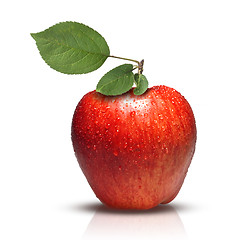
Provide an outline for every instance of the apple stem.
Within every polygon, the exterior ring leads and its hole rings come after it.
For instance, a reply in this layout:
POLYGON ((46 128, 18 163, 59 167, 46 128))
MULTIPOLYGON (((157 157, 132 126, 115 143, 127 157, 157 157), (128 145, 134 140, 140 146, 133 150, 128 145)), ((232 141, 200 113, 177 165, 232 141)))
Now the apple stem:
POLYGON ((138 74, 142 74, 143 71, 144 59, 142 60, 138 63, 138 74))

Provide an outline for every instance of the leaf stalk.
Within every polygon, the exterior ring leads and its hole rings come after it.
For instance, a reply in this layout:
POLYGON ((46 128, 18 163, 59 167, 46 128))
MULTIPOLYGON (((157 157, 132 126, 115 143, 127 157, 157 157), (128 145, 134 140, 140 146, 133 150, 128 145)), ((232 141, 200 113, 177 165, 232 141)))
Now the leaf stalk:
POLYGON ((142 74, 143 71, 144 59, 139 62, 139 61, 127 58, 115 56, 113 55, 108 56, 114 58, 115 58, 123 60, 131 61, 137 63, 137 67, 133 69, 139 68, 138 69, 138 74, 142 74))
POLYGON ((109 57, 120 59, 134 62, 138 64, 139 66, 139 61, 127 58, 120 57, 111 55, 109 57))

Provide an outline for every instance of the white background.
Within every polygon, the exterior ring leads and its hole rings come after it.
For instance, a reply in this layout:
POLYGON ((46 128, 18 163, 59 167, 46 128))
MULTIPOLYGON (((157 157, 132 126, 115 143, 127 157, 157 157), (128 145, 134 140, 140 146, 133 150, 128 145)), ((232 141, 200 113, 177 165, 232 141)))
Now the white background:
POLYGON ((50 239, 173 239, 240 239, 239 226, 240 201, 239 188, 240 179, 239 172, 239 139, 240 127, 239 102, 240 64, 240 2, 236 0, 166 1, 146 1, 136 0, 107 1, 53 0, 31 1, 2 1, 0 7, 0 57, 1 63, 0 114, 0 238, 5 240, 14 239, 50 239), (59 73, 49 68, 41 58, 30 33, 42 31, 58 22, 67 20, 80 22, 90 26, 103 35, 110 47, 111 54, 139 60, 145 59, 144 73, 147 77, 151 86, 163 84, 174 88, 182 93, 192 106, 196 118, 198 135, 196 152, 183 186, 179 194, 172 203, 144 212, 124 212, 114 211, 102 206, 90 188, 76 161, 72 148, 70 134, 72 116, 78 102, 84 94, 94 89, 100 77, 113 67, 125 62, 111 58, 98 70, 90 74, 73 76, 59 73))

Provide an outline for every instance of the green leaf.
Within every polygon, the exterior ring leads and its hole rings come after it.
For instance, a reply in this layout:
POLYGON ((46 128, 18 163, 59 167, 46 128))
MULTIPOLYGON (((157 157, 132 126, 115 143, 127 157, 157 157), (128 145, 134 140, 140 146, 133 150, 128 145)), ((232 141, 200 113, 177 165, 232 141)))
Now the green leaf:
POLYGON ((95 70, 99 68, 105 61, 108 57, 110 53, 109 48, 104 38, 97 32, 91 28, 83 24, 75 22, 61 22, 41 32, 30 34, 35 40, 38 48, 42 57, 49 66, 58 71, 67 74, 78 74, 87 73, 95 70))
POLYGON ((100 80, 97 85, 96 91, 101 93, 105 95, 109 95, 113 96, 116 95, 120 95, 128 91, 132 88, 134 81, 134 75, 132 72, 133 68, 133 64, 123 64, 113 69, 104 75, 100 80))
POLYGON ((140 95, 144 93, 148 88, 148 82, 146 78, 143 74, 139 74, 137 72, 134 76, 134 79, 137 87, 135 88, 133 92, 134 92, 135 95, 140 95))

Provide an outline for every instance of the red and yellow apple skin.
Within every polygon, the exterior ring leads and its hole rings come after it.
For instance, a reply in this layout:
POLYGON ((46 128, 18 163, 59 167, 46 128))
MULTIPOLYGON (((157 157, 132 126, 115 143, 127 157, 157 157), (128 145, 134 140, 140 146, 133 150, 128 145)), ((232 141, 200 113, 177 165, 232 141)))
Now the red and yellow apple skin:
POLYGON ((188 102, 180 93, 173 89, 165 86, 155 86, 147 90, 143 95, 137 96, 133 94, 133 89, 126 93, 120 96, 105 96, 95 91, 90 92, 83 97, 77 106, 73 117, 72 126, 72 140, 75 153, 79 164, 91 187, 98 198, 105 204, 111 207, 125 209, 149 209, 154 207, 161 203, 164 204, 168 203, 174 199, 178 193, 183 183, 195 150, 196 138, 196 130, 195 119, 191 108, 188 102))

